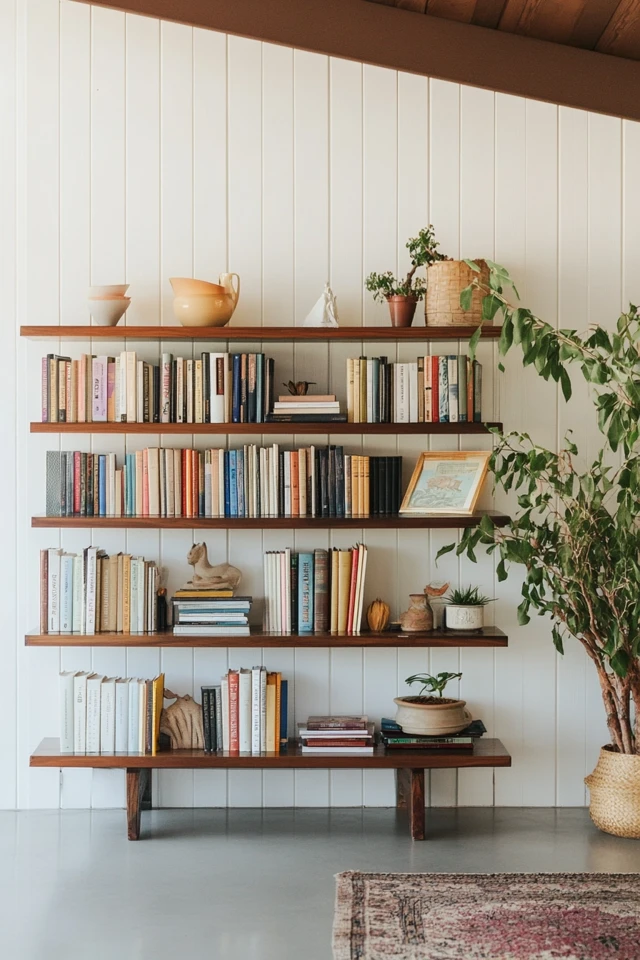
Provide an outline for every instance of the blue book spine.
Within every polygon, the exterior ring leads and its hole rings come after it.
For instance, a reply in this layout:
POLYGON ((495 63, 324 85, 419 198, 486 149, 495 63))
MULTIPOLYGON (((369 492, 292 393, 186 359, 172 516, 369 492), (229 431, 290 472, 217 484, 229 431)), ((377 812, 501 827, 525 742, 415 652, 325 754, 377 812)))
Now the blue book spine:
POLYGON ((229 452, 229 476, 230 498, 230 516, 234 518, 238 516, 238 503, 237 480, 237 451, 233 450, 229 452))
POLYGON ((245 469, 244 456, 244 450, 237 450, 236 455, 237 483, 238 513, 238 517, 246 517, 244 478, 245 469))
POLYGON ((298 633, 312 633, 314 622, 313 610, 314 590, 314 559, 313 554, 305 553, 300 553, 298 561, 298 633))
POLYGON ((439 422, 449 422, 449 394, 448 371, 448 360, 447 356, 440 356, 438 359, 438 378, 439 422))
POLYGON ((232 354, 232 422, 237 423, 241 421, 241 355, 239 354, 232 354))
POLYGON ((339 518, 345 518, 345 487, 344 464, 344 448, 340 445, 335 447, 335 463, 336 485, 336 516, 339 518))
POLYGON ((256 355, 256 422, 264 422, 264 375, 265 355, 261 353, 256 355))
POLYGON ((288 681, 284 679, 281 682, 280 711, 280 744, 285 746, 288 741, 288 681))
POLYGON ((102 517, 106 516, 106 455, 99 455, 99 515, 102 517))
POLYGON ((380 358, 373 358, 372 363, 372 412, 373 422, 380 422, 380 358))
POLYGON ((224 491, 225 517, 231 517, 230 498, 230 451, 224 451, 224 491))

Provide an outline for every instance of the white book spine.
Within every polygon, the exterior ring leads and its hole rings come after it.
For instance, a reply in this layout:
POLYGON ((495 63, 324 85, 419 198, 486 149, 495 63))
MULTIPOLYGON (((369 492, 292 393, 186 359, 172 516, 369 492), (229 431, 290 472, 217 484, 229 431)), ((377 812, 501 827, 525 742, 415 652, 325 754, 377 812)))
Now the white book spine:
POLYGON ((261 751, 260 734, 260 701, 261 671, 260 667, 253 667, 251 673, 251 751, 253 755, 259 755, 261 751))
POLYGON ((100 749, 101 753, 113 753, 115 750, 115 691, 116 683, 115 678, 105 678, 101 685, 100 718, 100 749))
POLYGON ((128 684, 129 690, 128 719, 128 744, 127 753, 132 754, 139 752, 138 744, 139 736, 139 682, 135 679, 130 679, 128 684))
POLYGON ((73 624, 73 565, 74 559, 72 555, 63 554, 60 561, 60 632, 66 634, 71 633, 73 624))
POLYGON ((176 420, 179 424, 183 422, 183 405, 185 381, 184 374, 184 370, 185 362, 183 358, 178 358, 176 364, 176 420))
POLYGON ((92 675, 87 679, 87 709, 86 732, 86 753, 100 753, 100 745, 101 689, 103 677, 92 675))
POLYGON ((448 383, 449 391, 449 422, 458 422, 459 418, 458 374, 458 360, 457 356, 451 356, 447 358, 448 383))
POLYGON ((48 633, 58 633, 60 630, 60 595, 61 551, 54 549, 49 549, 48 554, 48 633))
POLYGON ((146 598, 145 567, 145 563, 143 558, 137 558, 136 563, 138 570, 138 591, 137 614, 137 628, 140 633, 149 627, 145 623, 145 602, 146 598))
POLYGON ((73 753, 74 749, 74 679, 75 675, 73 671, 60 672, 60 749, 61 753, 73 753))
POLYGON ((128 735, 129 699, 129 682, 124 679, 115 681, 115 751, 118 753, 126 753, 128 749, 128 735))
POLYGON ((266 697, 267 675, 266 668, 262 667, 260 669, 260 746, 261 752, 266 752, 266 697))
POLYGON ((270 553, 268 552, 263 555, 263 581, 264 595, 263 618, 263 628, 266 633, 270 632, 270 602, 269 579, 269 571, 270 553))
POLYGON ((209 518, 212 517, 212 496, 211 473, 211 465, 210 452, 206 451, 204 470, 204 485, 205 513, 205 517, 209 518))
POLYGON ((161 422, 166 423, 170 421, 171 376, 172 374, 172 354, 168 353, 162 353, 161 378, 160 418, 161 422))
POLYGON ((119 356, 115 358, 115 372, 114 395, 114 413, 116 422, 121 422, 121 358, 119 356))
POLYGON ((139 580, 139 570, 136 557, 132 557, 130 567, 130 632, 134 633, 140 630, 138 623, 138 602, 139 580))
POLYGON ((286 547, 285 552, 284 570, 283 613, 283 628, 285 633, 290 634, 292 629, 291 618, 291 549, 286 547))
POLYGON ((252 750, 252 673, 248 670, 241 670, 239 676, 239 751, 250 753, 252 750))
POLYGON ((221 678, 222 717, 223 751, 229 751, 229 703, 228 680, 228 675, 221 678))
POLYGON ((409 422, 413 423, 418 422, 418 375, 417 362, 407 363, 409 378, 409 422))
POLYGON ((145 708, 145 687, 146 685, 144 680, 138 680, 139 694, 138 736, 138 746, 137 751, 140 753, 145 753, 145 729, 146 725, 145 708))
POLYGON ((97 548, 91 547, 87 551, 87 570, 86 593, 86 616, 85 629, 87 634, 95 633, 96 621, 96 586, 97 564, 97 548))
POLYGON ((126 423, 127 415, 127 350, 120 353, 119 380, 119 406, 120 420, 126 423))
POLYGON ((137 414, 136 359, 136 355, 135 351, 126 351, 126 413, 127 423, 136 422, 137 414))
POLYGON ((74 752, 78 753, 82 753, 86 752, 87 687, 87 680, 88 674, 85 672, 74 675, 73 695, 74 699, 73 712, 74 752))

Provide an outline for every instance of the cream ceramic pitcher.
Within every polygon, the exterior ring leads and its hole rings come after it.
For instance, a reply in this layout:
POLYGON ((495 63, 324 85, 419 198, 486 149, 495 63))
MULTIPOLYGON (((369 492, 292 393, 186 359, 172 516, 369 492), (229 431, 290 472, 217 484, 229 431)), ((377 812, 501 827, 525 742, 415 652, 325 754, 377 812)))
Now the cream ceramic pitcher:
POLYGON ((226 293, 232 300, 234 308, 236 307, 240 291, 240 279, 238 273, 222 273, 219 277, 219 284, 224 287, 226 293), (233 278, 237 280, 234 288, 233 278))

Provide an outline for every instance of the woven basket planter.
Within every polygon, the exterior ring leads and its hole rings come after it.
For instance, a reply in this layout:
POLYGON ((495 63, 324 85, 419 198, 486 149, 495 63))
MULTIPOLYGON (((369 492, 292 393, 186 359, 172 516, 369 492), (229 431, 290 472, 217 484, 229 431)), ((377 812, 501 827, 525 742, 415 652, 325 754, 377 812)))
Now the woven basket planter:
POLYGON ((482 304, 483 294, 474 288, 471 309, 464 311, 460 304, 460 292, 477 277, 487 284, 489 280, 489 268, 484 260, 475 260, 480 268, 479 275, 462 261, 439 261, 429 266, 427 272, 427 290, 425 300, 425 321, 428 326, 478 325, 482 323, 482 304))
POLYGON ((640 839, 640 755, 621 754, 610 747, 602 747, 595 770, 584 779, 590 791, 590 815, 595 825, 604 832, 627 838, 640 839))

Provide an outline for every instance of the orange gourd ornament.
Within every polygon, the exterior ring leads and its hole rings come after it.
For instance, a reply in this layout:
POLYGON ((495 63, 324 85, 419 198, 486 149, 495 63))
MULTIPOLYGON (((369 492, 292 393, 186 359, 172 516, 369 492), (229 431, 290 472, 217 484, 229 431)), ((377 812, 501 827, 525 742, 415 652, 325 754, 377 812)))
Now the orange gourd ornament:
POLYGON ((367 620, 369 628, 373 633, 380 633, 384 631, 389 623, 390 613, 390 606, 378 598, 371 603, 367 609, 367 620))

